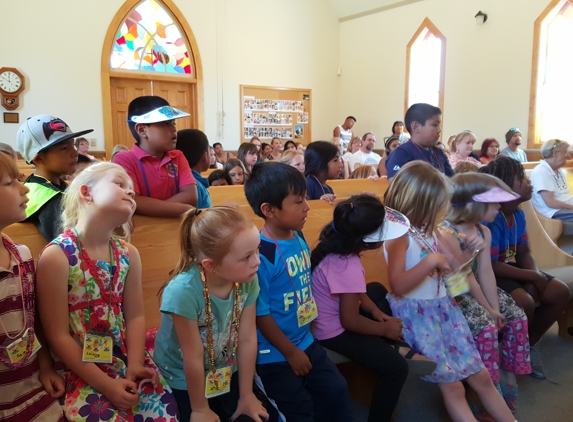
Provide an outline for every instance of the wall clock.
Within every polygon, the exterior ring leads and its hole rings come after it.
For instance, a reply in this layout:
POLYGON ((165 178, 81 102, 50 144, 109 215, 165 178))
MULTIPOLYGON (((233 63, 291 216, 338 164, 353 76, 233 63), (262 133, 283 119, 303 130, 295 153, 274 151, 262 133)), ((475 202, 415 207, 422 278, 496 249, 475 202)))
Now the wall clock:
POLYGON ((0 70, 0 85, 1 103, 4 108, 8 110, 14 110, 18 108, 19 104, 19 96, 25 87, 25 79, 21 72, 19 72, 16 68, 2 67, 0 70))

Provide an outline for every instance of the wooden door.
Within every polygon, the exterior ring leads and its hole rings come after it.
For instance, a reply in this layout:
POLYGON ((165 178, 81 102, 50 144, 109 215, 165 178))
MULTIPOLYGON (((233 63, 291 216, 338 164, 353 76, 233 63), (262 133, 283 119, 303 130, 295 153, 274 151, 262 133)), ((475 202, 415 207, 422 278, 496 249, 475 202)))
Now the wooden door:
MULTIPOLYGON (((112 121, 113 127, 113 145, 121 144, 125 145, 130 149, 135 141, 129 129, 127 122, 127 116, 128 106, 131 101, 139 96, 150 95, 156 95, 165 98, 173 107, 191 114, 191 116, 177 120, 177 126, 178 130, 197 127, 197 117, 193 107, 194 89, 195 85, 186 83, 122 78, 111 78, 112 121)), ((109 157, 112 151, 108 151, 109 157)))

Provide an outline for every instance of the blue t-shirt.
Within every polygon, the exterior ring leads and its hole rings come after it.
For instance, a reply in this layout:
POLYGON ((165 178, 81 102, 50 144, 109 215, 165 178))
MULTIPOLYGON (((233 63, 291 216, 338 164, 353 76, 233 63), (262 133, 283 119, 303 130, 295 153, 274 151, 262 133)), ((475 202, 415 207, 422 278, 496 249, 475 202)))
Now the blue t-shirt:
POLYGON ((519 209, 514 212, 514 218, 511 222, 511 226, 509 226, 504 216, 500 210, 492 223, 482 223, 490 229, 492 239, 491 246, 491 259, 504 262, 509 258, 507 251, 509 250, 515 253, 518 245, 525 244, 529 244, 524 211, 519 209))
POLYGON ((307 196, 309 200, 319 199, 325 194, 334 194, 333 190, 330 186, 326 185, 321 185, 317 178, 313 176, 306 177, 307 189, 307 196))
POLYGON ((452 176, 455 174, 445 153, 439 148, 433 147, 429 150, 418 146, 411 139, 409 141, 397 147, 388 157, 386 161, 387 177, 392 179, 401 167, 409 162, 416 160, 426 161, 441 172, 448 176, 452 176))
POLYGON ((198 171, 192 170, 193 175, 197 183, 197 187, 198 201, 195 208, 211 208, 212 204, 210 196, 208 189, 210 185, 208 179, 203 177, 198 171))
MULTIPOLYGON (((206 325, 205 302, 200 274, 197 265, 193 265, 189 271, 179 274, 172 279, 164 289, 161 306, 162 317, 161 324, 156 337, 154 359, 171 388, 187 390, 187 386, 183 366, 183 357, 178 336, 173 324, 172 313, 176 314, 189 319, 197 321, 204 348, 204 364, 205 372, 209 371, 206 337, 206 325)), ((230 326, 235 294, 232 290, 228 299, 221 299, 210 294, 213 321, 212 319, 213 341, 215 356, 215 366, 219 369, 228 365, 227 360, 229 353, 228 347, 231 330, 230 326)), ((251 282, 239 284, 240 294, 240 309, 255 303, 259 292, 258 280, 256 276, 251 282)), ((231 370, 236 371, 237 367, 233 365, 231 370)))
MULTIPOLYGON (((298 300, 305 302, 311 294, 310 275, 310 253, 307 243, 297 235, 289 240, 277 240, 278 249, 272 240, 266 237, 261 232, 260 261, 258 272, 260 291, 257 303, 257 316, 271 315, 287 338, 296 346, 303 350, 307 349, 314 340, 310 330, 310 323, 299 328, 297 316, 298 300)), ((258 355, 257 364, 262 364, 286 361, 284 355, 265 338, 257 328, 258 340, 258 355)))

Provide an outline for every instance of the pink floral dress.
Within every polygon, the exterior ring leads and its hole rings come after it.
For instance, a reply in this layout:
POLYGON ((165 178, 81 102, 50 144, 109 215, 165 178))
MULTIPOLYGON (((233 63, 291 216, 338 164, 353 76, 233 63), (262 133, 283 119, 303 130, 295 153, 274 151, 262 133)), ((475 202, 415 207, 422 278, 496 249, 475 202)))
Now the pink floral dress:
MULTIPOLYGON (((68 298, 70 333, 78 343, 82 346, 86 331, 90 330, 99 334, 112 336, 113 342, 112 363, 95 363, 101 370, 113 378, 125 378, 127 371, 127 355, 122 298, 124 286, 130 263, 127 246, 124 241, 114 237, 111 240, 115 275, 110 298, 110 262, 91 260, 83 248, 79 249, 77 239, 73 231, 68 230, 49 244, 56 244, 61 248, 68 259, 70 267, 68 285, 68 298), (90 311, 88 325, 83 314, 90 311), (89 304, 87 291, 91 292, 89 304)), ((82 422, 115 421, 138 422, 161 421, 168 422, 177 421, 177 407, 174 397, 165 380, 160 376, 160 385, 156 390, 149 381, 138 381, 140 400, 138 404, 126 412, 120 411, 103 396, 70 370, 55 355, 56 369, 66 380, 66 394, 61 400, 67 420, 82 422)), ((145 365, 158 371, 150 356, 146 354, 145 365)))

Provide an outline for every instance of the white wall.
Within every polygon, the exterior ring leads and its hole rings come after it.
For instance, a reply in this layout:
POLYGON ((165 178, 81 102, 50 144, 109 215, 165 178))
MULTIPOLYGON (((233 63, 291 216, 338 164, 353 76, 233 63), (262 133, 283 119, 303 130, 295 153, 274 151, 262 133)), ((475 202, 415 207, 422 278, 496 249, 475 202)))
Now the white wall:
POLYGON ((389 135, 393 120, 403 120, 406 71, 406 46, 422 22, 427 16, 447 38, 443 136, 450 135, 466 129, 475 130, 479 145, 484 138, 494 136, 505 145, 504 135, 510 127, 520 127, 525 140, 527 136, 533 40, 533 23, 548 4, 550 0, 481 0, 477 1, 433 0, 417 3, 341 23, 340 34, 340 65, 343 73, 339 78, 339 94, 338 121, 351 114, 358 118, 354 133, 362 134, 366 131, 375 131, 379 139, 389 135), (480 9, 489 15, 485 25, 477 25, 474 16, 480 9))
MULTIPOLYGON (((328 0, 291 0, 287 2, 255 0, 174 0, 191 27, 198 44, 203 65, 205 130, 212 143, 218 140, 230 149, 237 149, 240 139, 239 84, 308 88, 313 89, 313 139, 329 138, 335 124, 338 103, 336 70, 338 66, 339 24, 334 9, 328 0), (226 115, 222 135, 219 124, 220 112, 223 108, 226 115), (217 21, 224 29, 217 31, 217 21)), ((56 3, 42 0, 3 2, 2 13, 4 18, 0 30, 2 66, 17 67, 26 76, 26 89, 20 96, 20 122, 33 115, 44 113, 57 115, 66 121, 74 131, 94 127, 92 137, 97 138, 98 146, 91 149, 104 150, 100 71, 103 42, 111 20, 122 5, 124 0, 92 1, 60 0, 56 3)), ((5 124, 0 118, 0 141, 16 145, 17 124, 5 124)))

